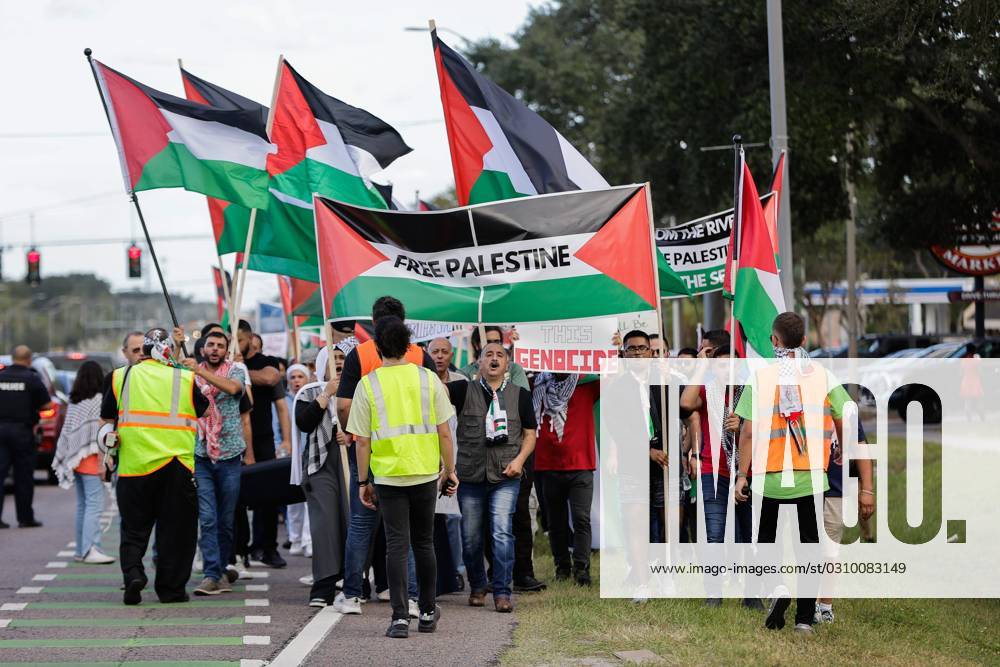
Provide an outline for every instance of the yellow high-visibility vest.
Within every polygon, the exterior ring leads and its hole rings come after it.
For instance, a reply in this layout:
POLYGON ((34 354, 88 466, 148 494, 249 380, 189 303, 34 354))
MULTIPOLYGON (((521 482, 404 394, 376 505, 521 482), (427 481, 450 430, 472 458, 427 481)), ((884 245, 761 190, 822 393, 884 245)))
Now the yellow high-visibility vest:
POLYGON ((362 383, 368 396, 371 412, 371 439, 372 455, 370 465, 373 474, 378 477, 387 477, 432 474, 439 472, 440 454, 435 406, 431 390, 434 375, 432 371, 411 363, 397 366, 381 367, 362 378, 362 383))
POLYGON ((125 379, 126 368, 115 369, 113 377, 113 389, 118 405, 118 436, 120 441, 118 471, 119 476, 142 476, 150 474, 163 467, 176 457, 185 467, 193 471, 197 423, 193 398, 195 387, 193 373, 185 369, 173 368, 153 360, 146 360, 131 367, 125 379))

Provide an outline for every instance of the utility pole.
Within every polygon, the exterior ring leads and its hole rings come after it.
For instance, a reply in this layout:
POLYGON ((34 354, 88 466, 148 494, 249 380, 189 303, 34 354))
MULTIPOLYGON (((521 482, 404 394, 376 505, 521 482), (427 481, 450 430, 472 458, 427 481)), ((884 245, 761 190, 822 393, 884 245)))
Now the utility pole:
MULTIPOLYGON (((786 112, 781 0, 766 0, 768 42, 771 130, 772 164, 776 163, 782 151, 788 149, 788 137, 786 112)), ((782 191, 778 215, 779 249, 781 266, 780 271, 780 280, 786 306, 793 310, 795 302, 792 243, 790 216, 790 190, 789 157, 786 153, 782 191)))
POLYGON ((847 134, 846 142, 845 177, 845 182, 848 199, 849 215, 846 224, 846 259, 848 330, 848 358, 857 358, 858 325, 857 280, 856 241, 856 213, 857 203, 854 184, 851 172, 852 167, 854 131, 853 127, 847 134))

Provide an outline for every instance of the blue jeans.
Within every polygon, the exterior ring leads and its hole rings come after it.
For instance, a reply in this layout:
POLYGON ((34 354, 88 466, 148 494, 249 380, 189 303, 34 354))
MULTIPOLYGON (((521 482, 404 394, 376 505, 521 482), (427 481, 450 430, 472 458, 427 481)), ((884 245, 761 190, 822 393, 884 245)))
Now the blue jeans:
POLYGON ((241 467, 241 455, 213 463, 209 458, 195 456, 195 467, 199 511, 200 537, 199 543, 204 565, 204 577, 219 581, 233 552, 235 510, 240 491, 241 467))
MULTIPOLYGON (((701 474, 699 490, 704 507, 706 536, 708 543, 724 543, 725 531, 728 507, 730 478, 719 475, 716 482, 713 486, 712 474, 701 474)), ((734 535, 737 543, 750 543, 752 519, 750 501, 740 503, 736 503, 735 517, 736 521, 734 535)))
MULTIPOLYGON (((350 517, 345 548, 345 573, 343 587, 344 598, 363 597, 363 580, 368 570, 368 557, 374 541, 375 531, 379 523, 379 512, 366 507, 360 502, 359 492, 356 447, 352 444, 348 450, 350 474, 350 517)), ((419 599, 414 556, 411 548, 408 555, 408 598, 414 600, 419 599)), ((368 480, 374 480, 369 470, 368 480)))
POLYGON ((100 547, 100 517, 105 505, 105 490, 100 475, 74 473, 77 502, 75 529, 76 542, 75 553, 77 557, 84 557, 91 547, 100 547))
POLYGON ((512 523, 520 488, 520 479, 511 479, 496 484, 463 482, 458 489, 458 498, 462 516, 463 556, 471 592, 484 592, 487 586, 486 571, 484 563, 484 542, 483 537, 484 521, 491 521, 493 545, 493 597, 510 597, 514 562, 514 540, 512 530, 512 523))

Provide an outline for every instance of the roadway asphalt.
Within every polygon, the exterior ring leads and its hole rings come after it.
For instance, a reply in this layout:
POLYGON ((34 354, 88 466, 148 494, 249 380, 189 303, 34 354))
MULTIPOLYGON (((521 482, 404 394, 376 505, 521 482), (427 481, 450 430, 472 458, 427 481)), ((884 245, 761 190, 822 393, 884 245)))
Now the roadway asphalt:
MULTIPOLYGON (((121 605, 121 575, 117 564, 98 566, 74 563, 70 543, 74 538, 75 492, 41 484, 36 487, 35 512, 45 527, 33 529, 11 528, 0 532, 0 665, 154 664, 251 667, 273 660, 317 613, 306 605, 309 590, 297 580, 309 572, 309 559, 286 555, 289 566, 282 570, 250 568, 256 579, 236 582, 234 592, 177 605, 159 605, 150 586, 144 593, 144 603, 136 608, 121 605)), ((505 646, 510 645, 515 616, 466 606, 463 594, 442 597, 443 616, 437 634, 417 634, 414 620, 409 640, 389 640, 383 636, 391 614, 388 603, 367 602, 362 616, 325 615, 335 625, 302 664, 315 665, 494 665, 505 646)), ((102 547, 117 556, 118 521, 110 503, 102 547)), ((13 497, 7 496, 5 515, 13 515, 13 497)), ((201 579, 197 573, 192 575, 192 588, 201 579)))

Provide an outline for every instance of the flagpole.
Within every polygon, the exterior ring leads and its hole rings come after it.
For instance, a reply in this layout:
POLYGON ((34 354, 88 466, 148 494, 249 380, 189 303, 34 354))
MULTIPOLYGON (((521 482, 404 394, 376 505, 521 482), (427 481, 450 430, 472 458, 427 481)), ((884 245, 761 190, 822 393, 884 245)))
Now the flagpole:
POLYGON ((728 401, 730 413, 735 410, 734 401, 736 337, 739 333, 739 326, 735 319, 735 306, 737 275, 741 242, 741 233, 743 212, 742 207, 742 181, 744 172, 743 165, 744 155, 741 135, 737 134, 733 136, 734 160, 734 198, 733 239, 732 255, 729 259, 730 263, 730 292, 732 297, 730 301, 730 357, 729 362, 728 401))
MULTIPOLYGON (((130 199, 136 210, 150 253, 174 327, 179 327, 179 322, 170 296, 165 283, 163 275, 136 193, 126 179, 126 188, 130 199)), ((111 128, 114 141, 118 143, 108 104, 94 68, 91 48, 85 48, 84 53, 90 66, 108 122, 111 128)), ((186 346, 182 341, 181 346, 183 354, 188 357, 186 346)))

